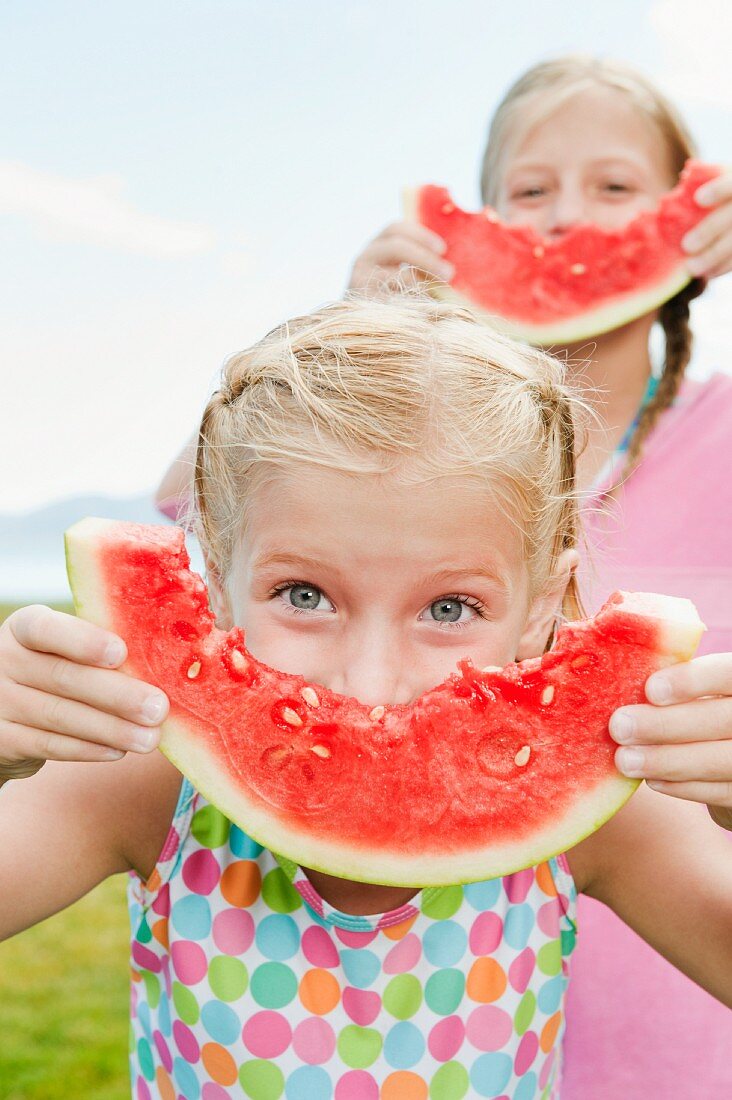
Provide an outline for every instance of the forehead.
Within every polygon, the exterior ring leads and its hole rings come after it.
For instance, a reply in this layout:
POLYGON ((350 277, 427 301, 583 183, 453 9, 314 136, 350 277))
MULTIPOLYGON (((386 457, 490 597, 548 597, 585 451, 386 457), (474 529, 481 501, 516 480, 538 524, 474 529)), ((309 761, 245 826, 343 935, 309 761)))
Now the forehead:
POLYGON ((514 169, 526 164, 544 162, 549 165, 560 166, 595 159, 624 159, 652 172, 659 172, 665 177, 670 174, 670 151, 658 125, 630 96, 617 89, 598 85, 579 90, 553 106, 535 96, 529 99, 518 116, 513 140, 506 150, 505 169, 514 169))
POLYGON ((492 563, 499 571, 518 574, 525 572, 525 537, 520 523, 510 517, 515 510, 504 503, 488 480, 448 475, 428 482, 408 483, 395 475, 349 474, 304 464, 295 470, 283 470, 254 491, 241 549, 250 566, 285 554, 335 563, 340 569, 401 570, 406 574, 449 562, 457 566, 462 561, 492 563))

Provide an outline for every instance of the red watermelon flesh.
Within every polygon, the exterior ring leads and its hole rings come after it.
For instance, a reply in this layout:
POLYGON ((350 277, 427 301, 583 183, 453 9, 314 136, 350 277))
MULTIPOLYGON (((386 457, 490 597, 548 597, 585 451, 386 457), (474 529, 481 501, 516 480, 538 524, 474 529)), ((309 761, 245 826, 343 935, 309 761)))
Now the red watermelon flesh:
POLYGON ((499 876, 538 863, 594 831, 626 801, 639 782, 621 776, 614 767, 615 746, 607 731, 608 718, 617 705, 642 701, 644 680, 657 668, 692 655, 703 628, 690 601, 658 596, 615 594, 595 618, 562 628, 550 653, 503 669, 478 670, 466 661, 440 685, 409 704, 373 708, 264 665, 246 651, 241 629, 224 632, 215 627, 203 581, 190 570, 181 530, 87 518, 67 532, 68 571, 78 614, 123 636, 128 646, 127 672, 164 689, 171 705, 160 748, 209 800, 260 843, 303 865, 355 880, 409 886, 443 885, 499 876))
POLYGON ((663 196, 655 210, 641 212, 621 229, 610 231, 593 224, 575 226, 559 238, 543 239, 531 226, 503 223, 490 206, 479 212, 467 212, 455 204, 446 188, 428 184, 406 193, 406 215, 437 233, 446 243, 445 259, 455 266, 450 284, 431 284, 434 295, 458 301, 510 335, 536 345, 568 344, 617 328, 666 302, 692 280, 680 241, 711 209, 697 204, 693 196, 698 187, 720 174, 718 167, 689 160, 675 188, 663 196))

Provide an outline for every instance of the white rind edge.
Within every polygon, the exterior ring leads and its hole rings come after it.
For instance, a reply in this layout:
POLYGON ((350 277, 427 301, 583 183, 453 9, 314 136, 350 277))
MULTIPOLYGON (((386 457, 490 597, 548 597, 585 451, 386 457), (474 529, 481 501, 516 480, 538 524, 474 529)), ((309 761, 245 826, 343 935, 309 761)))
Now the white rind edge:
MULTIPOLYGON (((426 286, 430 294, 437 299, 451 302, 470 311, 483 323, 512 338, 535 346, 546 347, 558 344, 571 344, 611 331, 642 316, 666 302, 691 282, 693 277, 681 259, 663 282, 654 284, 649 290, 629 293, 579 315, 550 323, 532 324, 515 319, 506 318, 483 309, 478 303, 450 285, 431 279, 427 281, 426 286)), ((403 188, 402 205, 405 219, 422 225, 417 210, 417 188, 403 188)))
POLYGON ((76 522, 64 534, 67 572, 76 614, 97 626, 113 631, 113 619, 105 599, 105 589, 98 566, 96 550, 101 540, 117 526, 116 521, 89 517, 76 522))

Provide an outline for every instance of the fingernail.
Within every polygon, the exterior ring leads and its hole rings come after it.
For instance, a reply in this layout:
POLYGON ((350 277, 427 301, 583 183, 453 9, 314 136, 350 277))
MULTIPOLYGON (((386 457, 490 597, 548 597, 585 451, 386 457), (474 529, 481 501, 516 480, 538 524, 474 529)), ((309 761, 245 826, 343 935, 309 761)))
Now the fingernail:
POLYGON ((685 261, 687 269, 694 276, 702 276, 705 271, 706 264, 698 258, 690 258, 685 261))
POLYGON ((621 772, 627 776, 632 777, 642 777, 645 759, 643 752, 635 748, 625 748, 618 750, 616 757, 616 764, 621 772))
POLYGON ((132 740, 131 745, 132 751, 147 752, 157 745, 158 737, 157 731, 143 727, 135 727, 135 731, 132 740))
POLYGON ((646 685, 646 695, 649 701, 654 703, 661 704, 667 703, 671 701, 672 695, 671 685, 667 678, 660 676, 654 676, 649 679, 646 685))
POLYGON ((165 713, 167 704, 167 700, 165 696, 159 694, 155 694, 148 697, 140 709, 143 719, 148 721, 155 725, 159 724, 165 713))
POLYGON ((122 663, 126 656, 126 649, 123 643, 119 639, 115 639, 109 642, 105 650, 103 659, 104 663, 110 666, 115 667, 122 663))
POLYGON ((681 243, 684 250, 693 252, 699 249, 702 243, 698 234, 693 231, 689 231, 682 239, 681 243))
POLYGON ((635 723, 632 717, 625 711, 620 710, 614 713, 611 718, 609 728, 610 733, 614 740, 618 742, 626 742, 631 741, 635 732, 635 723))
POLYGON ((125 752, 113 749, 107 749, 100 753, 99 759, 103 761, 111 761, 120 759, 126 755, 125 752))

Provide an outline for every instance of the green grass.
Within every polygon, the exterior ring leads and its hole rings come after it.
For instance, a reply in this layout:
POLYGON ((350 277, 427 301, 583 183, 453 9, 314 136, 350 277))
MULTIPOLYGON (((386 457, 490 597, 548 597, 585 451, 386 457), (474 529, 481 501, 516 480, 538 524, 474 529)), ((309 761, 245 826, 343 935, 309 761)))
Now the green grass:
MULTIPOLYGON (((128 1000, 128 939, 124 875, 110 879, 73 906, 0 946, 0 1100, 129 1100, 130 1089, 127 1064, 128 1000)), ((13 608, 0 604, 0 622, 13 608)))

